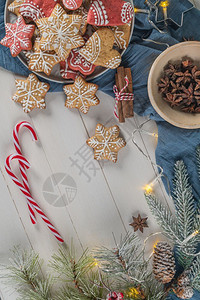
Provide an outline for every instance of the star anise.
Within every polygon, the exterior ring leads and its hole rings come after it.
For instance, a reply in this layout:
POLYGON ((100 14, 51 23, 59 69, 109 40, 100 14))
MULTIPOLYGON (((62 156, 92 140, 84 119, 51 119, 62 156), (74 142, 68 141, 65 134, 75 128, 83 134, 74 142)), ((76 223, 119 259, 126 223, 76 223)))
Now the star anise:
POLYGON ((133 217, 133 222, 128 225, 132 226, 134 228, 134 232, 135 232, 139 230, 143 233, 143 229, 146 227, 148 227, 147 223, 147 219, 149 218, 145 217, 147 218, 141 218, 141 217, 139 213, 137 218, 133 216, 132 219, 133 217))
POLYGON ((186 59, 182 61, 181 64, 184 69, 192 69, 194 66, 194 64, 192 60, 190 59, 186 59))
POLYGON ((170 81, 168 77, 165 77, 160 79, 160 83, 158 84, 159 88, 159 90, 162 94, 163 93, 168 90, 168 89, 170 85, 170 81))
POLYGON ((182 95, 176 94, 167 93, 165 98, 163 99, 168 102, 169 102, 171 107, 175 107, 180 105, 178 104, 183 101, 183 98, 180 96, 182 95))
POLYGON ((192 82, 188 88, 187 88, 184 86, 182 86, 182 89, 183 93, 181 95, 182 98, 186 100, 188 105, 190 105, 193 101, 195 97, 194 94, 194 89, 192 84, 192 82))
POLYGON ((176 78, 175 72, 176 73, 178 71, 177 66, 172 64, 173 63, 169 63, 164 70, 164 72, 166 76, 171 78, 172 80, 176 78))
POLYGON ((179 82, 178 84, 177 84, 172 81, 170 81, 171 89, 171 93, 173 94, 178 92, 180 88, 179 82))
POLYGON ((170 104, 171 108, 179 108, 185 112, 196 113, 200 113, 200 68, 196 65, 194 63, 190 58, 187 57, 182 60, 182 62, 178 64, 168 63, 164 70, 164 77, 162 77, 158 85, 159 86, 159 90, 162 94, 163 99, 170 104))
POLYGON ((192 77, 192 75, 189 71, 189 70, 184 71, 186 72, 176 72, 175 75, 177 76, 176 83, 182 83, 184 84, 191 81, 192 77))

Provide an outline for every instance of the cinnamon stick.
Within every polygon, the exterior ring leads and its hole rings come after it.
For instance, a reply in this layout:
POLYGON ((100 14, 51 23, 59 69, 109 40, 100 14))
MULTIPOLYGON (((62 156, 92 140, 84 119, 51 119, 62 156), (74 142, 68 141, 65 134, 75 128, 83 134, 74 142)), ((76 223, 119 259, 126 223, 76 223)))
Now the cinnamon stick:
MULTIPOLYGON (((125 85, 126 85, 125 76, 127 76, 129 81, 129 85, 128 86, 124 92, 131 93, 133 92, 132 81, 131 69, 129 68, 119 67, 117 70, 116 77, 115 75, 116 80, 116 84, 119 91, 122 90, 125 85)), ((125 118, 130 118, 134 116, 133 109, 133 101, 119 101, 118 104, 118 111, 119 121, 120 123, 124 123, 125 122, 125 118)))

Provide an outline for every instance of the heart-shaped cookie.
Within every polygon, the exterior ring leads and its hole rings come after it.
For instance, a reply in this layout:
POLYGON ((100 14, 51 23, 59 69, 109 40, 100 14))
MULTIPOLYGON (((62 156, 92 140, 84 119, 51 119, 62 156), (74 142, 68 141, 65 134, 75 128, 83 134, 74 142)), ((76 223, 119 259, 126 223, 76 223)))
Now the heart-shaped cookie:
POLYGON ((118 67, 120 65, 121 61, 121 56, 118 51, 113 49, 113 47, 115 40, 114 34, 111 29, 107 28, 100 28, 91 36, 85 45, 85 46, 80 49, 79 53, 88 61, 93 64, 97 66, 102 66, 108 68, 114 69, 118 67))
POLYGON ((65 7, 70 10, 74 10, 78 9, 81 5, 83 1, 84 0, 62 0, 65 7))
POLYGON ((121 0, 92 0, 88 14, 87 22, 92 25, 103 26, 112 26, 123 25, 127 23, 131 22, 132 19, 134 15, 134 10, 131 4, 128 2, 121 0))

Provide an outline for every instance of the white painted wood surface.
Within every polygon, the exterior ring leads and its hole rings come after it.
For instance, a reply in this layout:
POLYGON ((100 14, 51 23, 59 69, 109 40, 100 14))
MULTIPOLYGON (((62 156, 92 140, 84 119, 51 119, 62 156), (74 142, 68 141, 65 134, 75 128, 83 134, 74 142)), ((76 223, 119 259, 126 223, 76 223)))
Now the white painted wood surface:
MULTIPOLYGON (((103 93, 97 92, 101 102, 97 108, 91 108, 89 114, 85 116, 74 110, 69 110, 64 107, 65 97, 63 93, 49 93, 46 98, 47 109, 43 111, 36 111, 28 115, 24 114, 20 106, 14 103, 11 98, 15 91, 15 75, 0 68, 0 88, 1 104, 0 121, 1 125, 0 136, 0 189, 1 193, 0 202, 0 263, 7 264, 9 257, 9 249, 16 245, 21 245, 22 248, 31 248, 40 253, 46 263, 59 246, 55 239, 38 216, 38 225, 33 226, 30 221, 25 199, 6 173, 4 169, 4 163, 6 156, 14 152, 12 137, 12 130, 17 121, 28 120, 33 124, 39 136, 39 142, 33 143, 28 132, 23 133, 22 143, 24 155, 30 162, 32 167, 28 172, 28 176, 32 193, 35 198, 55 225, 68 244, 72 239, 79 252, 82 248, 104 245, 110 247, 114 245, 113 234, 117 240, 130 229, 131 217, 139 212, 144 216, 149 216, 149 227, 141 237, 142 239, 153 232, 159 230, 149 211, 143 195, 143 186, 155 178, 157 170, 138 150, 131 141, 131 133, 145 119, 137 116, 133 119, 120 126, 122 134, 127 139, 127 147, 120 151, 118 163, 114 164, 109 162, 99 163, 92 158, 92 150, 85 145, 86 138, 94 134, 95 127, 98 122, 108 125, 113 125, 117 121, 112 117, 114 100, 103 93), (77 192, 75 198, 70 204, 57 207, 48 203, 45 199, 43 193, 43 185, 47 178, 58 173, 67 174, 73 178, 77 187, 77 192), (71 164, 74 159, 83 168, 82 174, 78 167, 71 164), (80 155, 80 151, 86 151, 84 157, 86 161, 84 166, 80 155)), ((146 135, 138 133, 135 138, 145 153, 151 157, 152 161, 155 161, 156 139, 146 135)), ((169 206, 173 207, 165 192, 162 183, 156 185, 156 192, 169 206)), ((0 285, 3 300, 16 300, 16 295, 9 292, 0 285)), ((145 129, 152 132, 156 132, 156 124, 151 121, 146 125, 145 129)), ((18 165, 13 163, 14 167, 17 173, 18 165)), ((63 194, 62 186, 57 193, 63 194)), ((196 5, 200 5, 200 1, 196 0, 196 5)))

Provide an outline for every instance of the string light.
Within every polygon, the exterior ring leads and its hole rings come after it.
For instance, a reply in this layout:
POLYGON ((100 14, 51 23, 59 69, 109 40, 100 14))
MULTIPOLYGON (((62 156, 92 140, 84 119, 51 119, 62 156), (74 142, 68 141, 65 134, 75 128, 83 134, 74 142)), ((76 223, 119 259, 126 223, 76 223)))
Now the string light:
POLYGON ((141 292, 137 289, 139 288, 136 288, 132 287, 134 288, 129 288, 129 292, 127 292, 127 296, 129 297, 133 297, 137 299, 138 298, 140 298, 141 294, 141 292))
POLYGON ((143 188, 146 194, 152 194, 153 192, 153 188, 151 184, 148 184, 143 188))
POLYGON ((149 14, 149 10, 145 9, 142 9, 134 7, 134 12, 136 13, 140 13, 149 14))
POLYGON ((194 237, 199 234, 199 231, 197 230, 195 231, 185 239, 182 243, 182 245, 184 245, 194 237))
POLYGON ((165 0, 167 1, 161 1, 160 5, 163 9, 164 19, 166 21, 168 17, 168 12, 167 8, 169 5, 169 1, 165 0))

